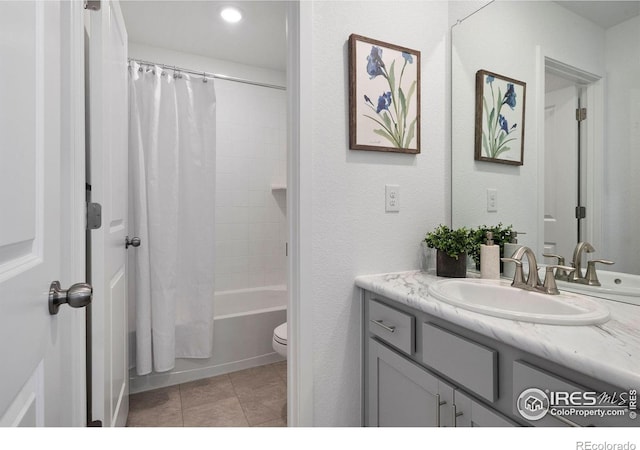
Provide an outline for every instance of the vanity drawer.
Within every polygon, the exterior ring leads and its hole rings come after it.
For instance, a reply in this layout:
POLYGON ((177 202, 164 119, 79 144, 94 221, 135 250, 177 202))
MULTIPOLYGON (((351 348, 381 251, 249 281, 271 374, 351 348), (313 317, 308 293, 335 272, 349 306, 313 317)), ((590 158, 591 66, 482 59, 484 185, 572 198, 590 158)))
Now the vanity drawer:
POLYGON ((415 347, 415 317, 411 315, 397 310, 377 301, 373 299, 369 301, 369 331, 379 338, 409 355, 413 354, 415 347))
MULTIPOLYGON (((522 361, 513 361, 513 414, 517 416, 522 417, 518 409, 518 400, 522 392, 531 388, 536 388, 546 393, 549 399, 549 392, 560 393, 565 393, 595 392, 589 395, 595 396, 600 394, 586 387, 581 386, 522 361)), ((555 427, 614 426, 637 426, 637 423, 629 418, 628 413, 620 416, 608 416, 600 417, 596 415, 584 416, 573 415, 565 416, 554 416, 549 412, 537 420, 528 420, 529 423, 536 426, 555 427)), ((571 400, 563 398, 557 401, 559 407, 572 408, 571 400)), ((574 394, 576 398, 575 403, 581 403, 583 398, 578 394, 574 394)), ((520 400, 522 408, 526 408, 523 403, 527 400, 526 395, 520 400)), ((612 403, 603 403, 604 408, 611 407, 612 403)), ((589 399, 584 401, 589 404, 589 399)))
POLYGON ((467 390, 473 392, 491 402, 495 401, 498 396, 497 380, 498 376, 498 371, 497 367, 498 355, 497 351, 455 334, 429 323, 422 323, 422 362, 458 383, 467 390))

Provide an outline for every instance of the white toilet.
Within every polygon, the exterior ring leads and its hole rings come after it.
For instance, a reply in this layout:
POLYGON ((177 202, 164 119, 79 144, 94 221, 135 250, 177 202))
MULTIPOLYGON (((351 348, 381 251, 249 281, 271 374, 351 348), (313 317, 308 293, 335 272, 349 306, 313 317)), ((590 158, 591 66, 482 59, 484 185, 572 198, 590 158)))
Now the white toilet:
POLYGON ((285 322, 274 329, 272 344, 274 351, 286 358, 287 356, 287 323, 285 322))

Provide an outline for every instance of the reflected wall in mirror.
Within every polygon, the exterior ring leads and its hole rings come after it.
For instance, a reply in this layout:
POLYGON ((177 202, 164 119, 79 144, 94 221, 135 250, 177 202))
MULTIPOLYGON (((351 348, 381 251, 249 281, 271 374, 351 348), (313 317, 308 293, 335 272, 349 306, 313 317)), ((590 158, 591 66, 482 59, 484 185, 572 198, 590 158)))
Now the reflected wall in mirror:
POLYGON ((526 233, 518 242, 533 248, 542 262, 556 262, 542 257, 543 253, 561 253, 569 264, 577 241, 589 241, 597 250, 589 257, 614 260, 616 265, 597 268, 640 275, 640 1, 581 2, 525 1, 494 1, 452 27, 452 227, 474 227, 500 223, 513 224, 515 230, 526 233), (503 73, 527 83, 526 131, 524 145, 525 165, 509 166, 474 160, 474 126, 475 74, 479 70, 503 73), (487 191, 498 193, 489 209, 487 191), (587 117, 578 122, 576 112, 584 109, 587 117))

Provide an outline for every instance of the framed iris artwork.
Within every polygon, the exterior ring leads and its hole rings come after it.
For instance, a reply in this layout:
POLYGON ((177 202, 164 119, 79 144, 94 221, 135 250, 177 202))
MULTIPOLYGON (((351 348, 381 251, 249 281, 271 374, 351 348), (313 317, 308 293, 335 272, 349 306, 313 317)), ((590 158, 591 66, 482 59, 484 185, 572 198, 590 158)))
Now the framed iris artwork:
POLYGON ((524 143, 524 120, 526 89, 526 83, 480 69, 476 74, 475 144, 475 160, 486 161, 515 165, 523 165, 524 143))
POLYGON ((354 150, 366 150, 420 154, 420 52, 414 50, 353 34, 349 37, 349 98, 350 148, 354 150))

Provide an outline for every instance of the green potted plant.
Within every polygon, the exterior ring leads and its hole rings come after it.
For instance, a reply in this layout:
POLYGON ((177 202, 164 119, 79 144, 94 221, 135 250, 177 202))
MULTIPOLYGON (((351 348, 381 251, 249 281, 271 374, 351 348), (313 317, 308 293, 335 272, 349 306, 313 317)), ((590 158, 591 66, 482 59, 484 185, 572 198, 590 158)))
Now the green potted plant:
MULTIPOLYGON (((468 252, 469 256, 475 261, 476 269, 480 270, 480 245, 486 243, 486 236, 487 232, 492 232, 493 236, 494 245, 499 245, 500 249, 500 256, 504 257, 504 244, 511 241, 513 233, 513 225, 504 226, 501 222, 498 225, 492 226, 483 225, 474 230, 471 231, 471 237, 472 243, 468 252)), ((501 261, 500 265, 502 273, 503 264, 501 261)))
POLYGON ((464 227, 456 229, 452 229, 445 225, 439 225, 434 231, 427 233, 424 241, 428 247, 437 249, 436 270, 437 276, 462 278, 466 277, 466 267, 467 253, 472 246, 473 242, 472 237, 472 231, 464 227))

